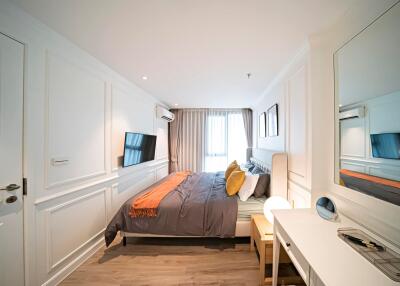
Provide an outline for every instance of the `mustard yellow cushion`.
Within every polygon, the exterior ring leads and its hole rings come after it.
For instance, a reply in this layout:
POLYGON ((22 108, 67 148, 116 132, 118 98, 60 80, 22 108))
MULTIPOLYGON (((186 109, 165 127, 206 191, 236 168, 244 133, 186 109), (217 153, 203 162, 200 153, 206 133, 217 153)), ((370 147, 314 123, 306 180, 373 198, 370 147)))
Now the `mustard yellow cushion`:
POLYGON ((235 159, 227 168, 225 172, 225 179, 227 180, 232 172, 237 168, 239 167, 235 159))
POLYGON ((240 170, 238 167, 238 170, 233 171, 229 177, 226 183, 226 190, 228 195, 231 196, 232 196, 239 192, 240 189, 244 182, 245 178, 245 172, 240 170))

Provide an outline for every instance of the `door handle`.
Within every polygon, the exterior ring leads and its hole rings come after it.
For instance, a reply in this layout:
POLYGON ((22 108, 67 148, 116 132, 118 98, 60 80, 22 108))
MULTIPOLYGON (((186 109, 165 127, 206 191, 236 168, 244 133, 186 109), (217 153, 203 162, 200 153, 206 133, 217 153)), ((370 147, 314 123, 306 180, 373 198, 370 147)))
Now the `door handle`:
POLYGON ((11 196, 7 198, 6 201, 7 204, 11 204, 17 201, 18 199, 18 197, 16 196, 11 196))
POLYGON ((9 184, 9 185, 4 187, 0 187, 0 190, 4 190, 9 192, 12 191, 16 190, 20 188, 20 186, 15 184, 9 184))

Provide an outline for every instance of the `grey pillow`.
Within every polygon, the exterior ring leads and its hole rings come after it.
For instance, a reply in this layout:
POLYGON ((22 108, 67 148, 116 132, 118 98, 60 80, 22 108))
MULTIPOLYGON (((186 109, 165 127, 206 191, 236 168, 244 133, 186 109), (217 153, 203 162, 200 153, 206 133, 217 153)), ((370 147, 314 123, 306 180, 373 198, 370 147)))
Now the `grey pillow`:
POLYGON ((265 196, 269 197, 270 195, 270 187, 269 189, 270 181, 270 174, 265 174, 259 174, 259 178, 254 191, 253 195, 257 198, 259 198, 265 195, 265 196))
POLYGON ((251 171, 251 173, 255 175, 258 174, 265 174, 265 172, 261 169, 256 166, 257 167, 254 167, 251 171))
POLYGON ((248 168, 247 166, 249 172, 252 172, 255 167, 256 169, 255 165, 251 164, 248 164, 248 168))

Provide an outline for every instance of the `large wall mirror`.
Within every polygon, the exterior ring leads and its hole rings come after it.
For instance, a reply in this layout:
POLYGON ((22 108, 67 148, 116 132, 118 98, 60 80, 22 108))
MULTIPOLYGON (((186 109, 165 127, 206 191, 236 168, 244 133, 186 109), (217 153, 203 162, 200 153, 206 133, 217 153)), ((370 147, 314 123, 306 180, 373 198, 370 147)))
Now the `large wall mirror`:
POLYGON ((378 198, 396 205, 400 205, 400 4, 397 3, 337 51, 334 56, 335 76, 336 118, 337 125, 336 140, 337 144, 335 176, 336 183, 356 191, 378 198))

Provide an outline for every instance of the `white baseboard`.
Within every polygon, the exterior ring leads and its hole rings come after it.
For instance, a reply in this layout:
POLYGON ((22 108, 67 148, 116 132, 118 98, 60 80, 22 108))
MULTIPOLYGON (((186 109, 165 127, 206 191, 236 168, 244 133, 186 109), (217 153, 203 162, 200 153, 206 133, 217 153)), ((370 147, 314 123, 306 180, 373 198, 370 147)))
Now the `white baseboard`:
POLYGON ((41 285, 44 286, 53 286, 57 285, 60 283, 69 275, 74 271, 87 260, 95 253, 105 245, 104 238, 102 235, 96 242, 72 261, 63 268, 61 269, 56 273, 48 280, 41 285))

